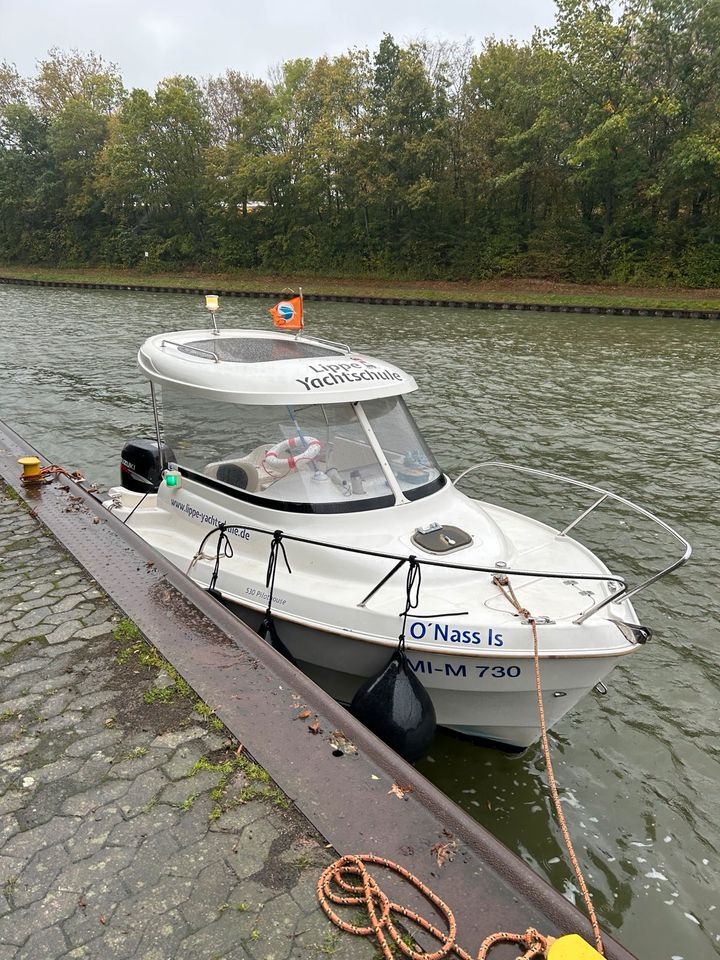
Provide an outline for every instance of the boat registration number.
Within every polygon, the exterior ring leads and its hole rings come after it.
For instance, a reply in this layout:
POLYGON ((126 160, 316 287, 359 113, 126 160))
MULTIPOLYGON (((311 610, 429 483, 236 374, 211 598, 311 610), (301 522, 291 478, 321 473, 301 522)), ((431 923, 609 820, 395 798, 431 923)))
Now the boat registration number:
POLYGON ((414 661, 408 657, 408 664, 415 674, 431 675, 436 674, 442 674, 448 677, 505 679, 515 679, 521 675, 521 667, 516 664, 503 665, 452 663, 448 662, 434 663, 430 660, 418 660, 414 661))

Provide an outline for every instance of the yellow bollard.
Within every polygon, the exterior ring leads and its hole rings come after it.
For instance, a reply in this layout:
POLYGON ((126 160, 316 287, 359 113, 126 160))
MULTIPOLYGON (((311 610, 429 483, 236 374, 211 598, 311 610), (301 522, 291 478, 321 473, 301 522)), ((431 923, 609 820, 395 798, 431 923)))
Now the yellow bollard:
POLYGON ((41 470, 39 458, 34 456, 26 456, 18 459, 18 463, 22 466, 23 470, 21 479, 25 482, 31 482, 41 478, 41 470))
POLYGON ((555 940, 550 946, 547 955, 547 960, 596 960, 602 956, 596 949, 589 944, 577 934, 569 934, 561 937, 555 940))

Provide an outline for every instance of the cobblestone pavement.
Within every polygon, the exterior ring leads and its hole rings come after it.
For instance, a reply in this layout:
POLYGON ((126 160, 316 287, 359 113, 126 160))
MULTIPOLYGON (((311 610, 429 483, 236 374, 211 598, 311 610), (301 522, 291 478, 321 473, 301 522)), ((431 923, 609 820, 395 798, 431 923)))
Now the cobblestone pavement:
POLYGON ((317 905, 314 891, 318 873, 335 855, 261 769, 254 765, 217 719, 28 511, 0 485, 0 960, 79 958, 90 960, 282 960, 298 957, 370 958, 374 952, 368 941, 336 932, 317 905))

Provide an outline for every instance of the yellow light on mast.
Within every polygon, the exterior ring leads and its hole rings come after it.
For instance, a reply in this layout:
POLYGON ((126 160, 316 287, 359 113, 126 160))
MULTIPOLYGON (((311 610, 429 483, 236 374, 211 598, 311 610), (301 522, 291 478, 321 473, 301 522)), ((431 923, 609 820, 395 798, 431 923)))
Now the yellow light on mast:
POLYGON ((216 314, 219 309, 219 295, 205 295, 205 303, 206 307, 211 313, 213 324, 213 333, 219 336, 219 331, 216 320, 216 314))

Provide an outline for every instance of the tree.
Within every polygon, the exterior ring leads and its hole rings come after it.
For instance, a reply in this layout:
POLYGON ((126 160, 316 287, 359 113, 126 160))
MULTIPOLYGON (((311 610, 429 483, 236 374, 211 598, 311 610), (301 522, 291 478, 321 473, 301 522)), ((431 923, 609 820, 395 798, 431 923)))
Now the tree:
POLYGON ((105 61, 102 57, 92 52, 85 55, 74 49, 68 52, 52 47, 48 52, 47 58, 39 63, 37 75, 30 84, 32 94, 42 113, 52 116, 58 113, 69 100, 76 99, 86 101, 92 108, 109 115, 120 105, 125 94, 122 78, 116 65, 105 61))

